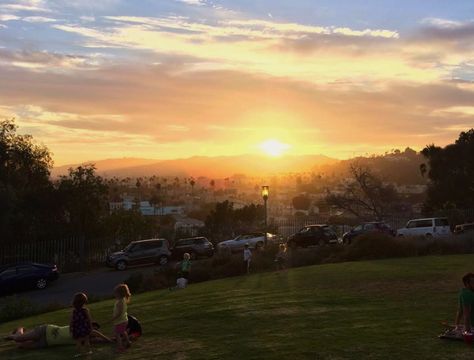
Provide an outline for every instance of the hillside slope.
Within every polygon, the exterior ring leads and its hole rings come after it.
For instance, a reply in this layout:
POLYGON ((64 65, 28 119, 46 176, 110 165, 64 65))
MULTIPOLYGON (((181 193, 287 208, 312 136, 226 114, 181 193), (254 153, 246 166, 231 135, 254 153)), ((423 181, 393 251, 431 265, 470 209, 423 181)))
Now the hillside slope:
MULTIPOLYGON (((472 357, 472 349, 461 343, 452 343, 438 340, 436 336, 441 330, 440 321, 454 319, 456 307, 456 295, 460 285, 460 278, 465 271, 472 270, 474 255, 425 257, 366 262, 344 263, 293 269, 286 272, 257 274, 197 284, 177 292, 159 291, 133 296, 128 311, 143 321, 145 333, 121 359, 346 359, 466 359, 472 357)), ((0 359, 58 359, 71 358, 75 352, 73 346, 32 352, 15 350, 11 343, 0 344, 0 359)), ((69 311, 64 310, 15 322, 29 326, 44 323, 67 324, 69 311)), ((93 316, 99 323, 109 319, 112 309, 112 301, 107 301, 89 305, 93 316)), ((95 347, 94 359, 114 358, 113 349, 108 345, 95 347)), ((14 327, 14 323, 0 324, 0 333, 6 333, 14 327)))

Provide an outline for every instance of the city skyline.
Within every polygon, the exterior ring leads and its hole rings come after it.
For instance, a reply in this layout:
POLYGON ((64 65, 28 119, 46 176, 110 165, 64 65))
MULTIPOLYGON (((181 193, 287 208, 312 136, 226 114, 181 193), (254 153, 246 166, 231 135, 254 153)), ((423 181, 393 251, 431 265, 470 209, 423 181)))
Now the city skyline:
POLYGON ((454 141, 460 133, 474 126, 474 22, 469 16, 474 11, 474 4, 468 1, 447 4, 427 0, 421 5, 406 1, 331 2, 327 1, 216 1, 196 0, 142 1, 47 1, 35 0, 13 1, 0 0, 0 57, 2 80, 0 84, 0 118, 15 117, 21 132, 31 134, 51 150, 57 165, 100 159, 130 157, 162 159, 245 154, 291 155, 320 154, 341 159, 369 153, 382 153, 391 149, 410 147, 419 150, 429 144, 445 145, 454 141))

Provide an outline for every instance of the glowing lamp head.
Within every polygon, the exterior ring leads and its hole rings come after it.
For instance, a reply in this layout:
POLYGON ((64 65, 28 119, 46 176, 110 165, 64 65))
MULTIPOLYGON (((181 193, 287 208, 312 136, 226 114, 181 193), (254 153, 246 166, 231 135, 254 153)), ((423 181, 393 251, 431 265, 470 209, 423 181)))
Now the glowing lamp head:
POLYGON ((267 200, 269 195, 269 186, 262 186, 262 198, 265 200, 267 200))

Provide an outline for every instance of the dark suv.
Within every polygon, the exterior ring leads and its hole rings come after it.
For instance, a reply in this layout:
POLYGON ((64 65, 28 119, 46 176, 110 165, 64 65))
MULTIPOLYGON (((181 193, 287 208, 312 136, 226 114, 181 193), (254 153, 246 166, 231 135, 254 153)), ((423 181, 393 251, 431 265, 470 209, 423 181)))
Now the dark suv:
POLYGON ((192 260, 200 256, 212 257, 214 254, 214 248, 211 242, 209 242, 207 238, 203 237, 196 237, 192 238, 187 238, 178 240, 172 250, 173 257, 177 259, 181 259, 184 253, 189 253, 192 260))
POLYGON ((299 230, 298 232, 292 235, 288 238, 287 245, 292 248, 301 247, 305 247, 313 245, 317 245, 322 246, 331 243, 337 243, 338 239, 336 233, 332 230, 330 226, 326 225, 308 225, 299 230))
POLYGON ((165 239, 150 239, 148 240, 132 241, 127 247, 121 251, 110 254, 107 258, 106 261, 107 266, 114 267, 118 270, 124 270, 131 265, 154 263, 161 265, 166 265, 171 255, 169 248, 169 242, 165 239))
POLYGON ((384 222, 368 222, 359 225, 353 228, 348 232, 344 233, 342 239, 344 244, 350 244, 353 240, 355 238, 360 235, 364 234, 377 232, 379 233, 383 233, 388 235, 395 236, 396 232, 390 226, 384 222))
POLYGON ((59 275, 56 265, 50 265, 28 262, 14 265, 0 266, 0 294, 3 295, 13 293, 20 290, 33 288, 42 289, 46 288, 49 283, 58 279, 59 275))

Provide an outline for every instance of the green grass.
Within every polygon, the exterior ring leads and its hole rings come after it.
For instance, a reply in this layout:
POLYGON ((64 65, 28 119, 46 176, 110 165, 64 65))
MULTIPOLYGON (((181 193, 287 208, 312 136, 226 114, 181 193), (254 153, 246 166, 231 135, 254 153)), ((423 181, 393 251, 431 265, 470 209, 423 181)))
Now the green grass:
MULTIPOLYGON (((473 269, 474 255, 451 256, 426 257, 332 264, 293 269, 279 273, 264 273, 197 284, 181 291, 171 292, 164 290, 133 296, 129 311, 143 322, 144 334, 121 359, 298 359, 472 359, 474 350, 462 343, 437 340, 437 335, 443 330, 440 321, 454 319, 461 275, 473 269)), ((73 346, 32 351, 17 350, 11 343, 0 343, 0 359, 58 359, 71 358, 75 352, 73 346)), ((68 309, 0 325, 0 333, 6 333, 19 324, 29 326, 45 323, 66 324, 69 316, 68 309)), ((111 300, 89 305, 93 316, 99 322, 107 320, 112 310, 111 300)), ((92 359, 107 359, 115 357, 111 346, 96 346, 92 359)))

